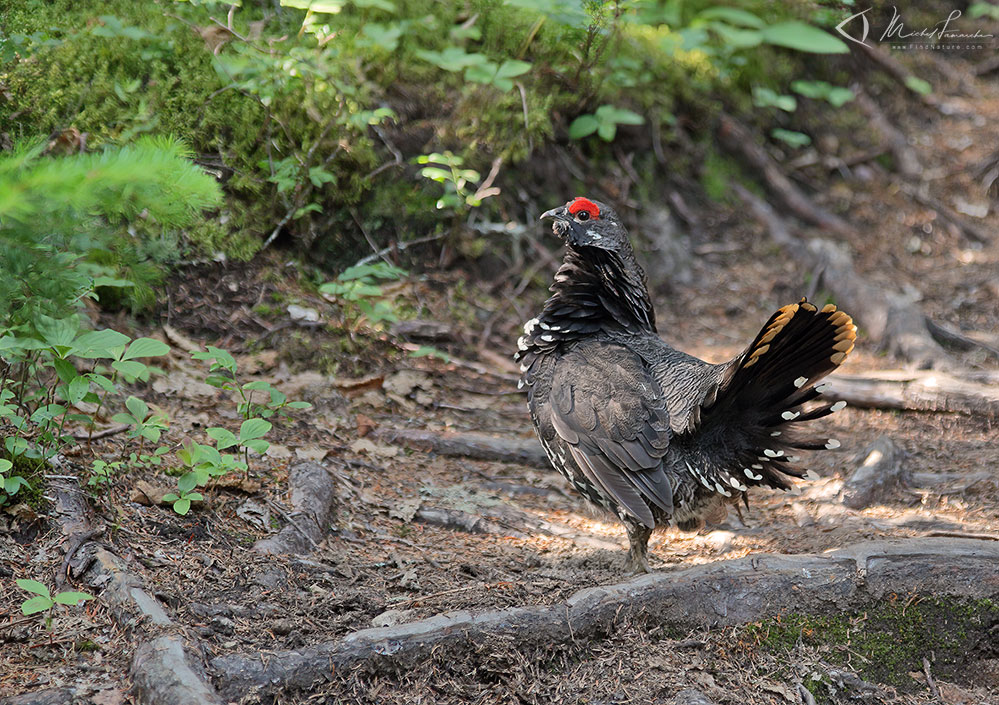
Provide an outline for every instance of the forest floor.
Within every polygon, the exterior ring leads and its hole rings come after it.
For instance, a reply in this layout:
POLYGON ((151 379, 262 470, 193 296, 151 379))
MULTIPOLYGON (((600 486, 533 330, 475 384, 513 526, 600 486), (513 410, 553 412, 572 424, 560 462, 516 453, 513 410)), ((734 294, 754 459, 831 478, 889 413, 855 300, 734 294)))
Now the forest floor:
MULTIPOLYGON (((223 654, 282 651, 335 640, 350 633, 448 612, 559 603, 583 588, 622 582, 626 540, 619 522, 594 512, 548 467, 443 456, 387 442, 380 432, 399 429, 485 433, 501 439, 526 440, 534 436, 509 356, 522 323, 539 308, 545 292, 534 286, 508 305, 504 300, 518 278, 457 288, 463 274, 430 274, 399 286, 449 329, 450 344, 466 354, 448 360, 404 357, 390 338, 335 353, 341 332, 256 317, 259 302, 295 299, 330 321, 339 315, 333 305, 300 289, 272 257, 247 266, 202 266, 171 282, 161 321, 141 333, 161 337, 177 349, 143 397, 171 416, 170 439, 203 438, 204 428, 239 422, 233 399, 204 383, 204 370, 188 360, 184 337, 233 349, 249 379, 265 380, 314 407, 275 424, 268 454, 252 460, 250 477, 213 490, 186 516, 134 501, 140 480, 165 490, 174 482, 159 472, 133 471, 119 477, 93 501, 107 547, 133 564, 139 578, 206 661, 223 654), (258 555, 250 546, 287 523, 289 468, 303 460, 323 462, 336 479, 337 504, 331 530, 306 557, 258 555), (431 523, 431 509, 484 520, 475 533, 431 523), (564 528, 564 537, 527 529, 541 521, 564 528), (491 317, 492 334, 478 347, 484 321, 491 317), (334 364, 338 374, 314 371, 334 364)), ((766 637, 767 624, 671 633, 624 621, 605 638, 559 645, 498 643, 403 666, 342 671, 306 690, 289 690, 264 702, 609 703, 671 702, 681 689, 695 688, 716 703, 804 703, 796 684, 806 683, 818 702, 999 703, 999 653, 994 642, 966 643, 962 659, 931 673, 917 658, 874 684, 867 657, 850 645, 810 639, 806 629, 782 646, 766 637), (862 675, 851 690, 838 669, 862 675)), ((652 567, 659 572, 764 553, 818 553, 873 539, 953 534, 999 538, 999 451, 994 418, 969 414, 849 408, 817 423, 843 445, 809 460, 819 479, 801 483, 801 494, 754 490, 749 509, 693 534, 666 530, 652 538, 652 567), (908 477, 940 476, 933 484, 899 483, 873 505, 855 511, 842 505, 839 492, 871 443, 886 435, 903 449, 908 477)), ((835 175, 791 172, 804 183, 828 181, 817 201, 855 224, 857 235, 846 238, 859 272, 869 279, 920 292, 923 311, 954 329, 979 332, 999 347, 999 237, 976 243, 909 196, 873 161, 835 175)), ((62 530, 39 516, 4 516, 0 533, 0 697, 73 686, 75 702, 133 703, 128 674, 137 630, 100 601, 56 614, 51 634, 36 618, 22 618, 13 579, 60 572, 62 530)), ((718 206, 686 240, 688 283, 666 285, 650 266, 662 336, 677 347, 715 363, 738 353, 774 309, 808 292, 803 272, 735 208, 718 206)), ((975 172, 999 144, 999 82, 985 77, 973 80, 972 95, 946 97, 955 110, 896 113, 932 178, 928 187, 933 196, 995 235, 999 219, 975 172)), ((903 366, 865 344, 862 338, 840 372, 851 375, 903 366)), ((962 368, 997 370, 996 359, 979 350, 951 353, 962 368)), ((97 454, 117 454, 117 437, 96 441, 97 454)))

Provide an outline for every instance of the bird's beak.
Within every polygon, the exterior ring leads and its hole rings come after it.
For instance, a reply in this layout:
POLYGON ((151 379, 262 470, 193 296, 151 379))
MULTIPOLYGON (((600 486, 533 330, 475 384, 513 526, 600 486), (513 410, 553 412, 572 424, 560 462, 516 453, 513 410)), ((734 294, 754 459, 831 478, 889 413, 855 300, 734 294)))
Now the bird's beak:
POLYGON ((540 216, 540 220, 544 220, 548 218, 559 220, 563 220, 567 219, 567 211, 565 206, 561 206, 547 211, 540 216))

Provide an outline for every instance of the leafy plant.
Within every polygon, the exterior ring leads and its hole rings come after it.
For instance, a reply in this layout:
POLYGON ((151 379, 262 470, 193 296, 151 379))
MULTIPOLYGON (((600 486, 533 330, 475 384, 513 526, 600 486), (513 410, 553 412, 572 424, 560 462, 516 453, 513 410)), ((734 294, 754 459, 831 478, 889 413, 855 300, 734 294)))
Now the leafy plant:
POLYGON ((582 115, 576 118, 569 127, 569 136, 573 139, 581 139, 595 133, 602 139, 609 142, 615 138, 618 124, 639 125, 644 124, 644 118, 633 111, 616 107, 612 105, 602 105, 594 113, 582 115))
POLYGON ((386 322, 391 323, 400 319, 394 307, 385 297, 385 293, 379 281, 397 281, 408 274, 405 270, 384 262, 375 262, 370 264, 358 265, 347 268, 334 281, 320 285, 320 292, 338 300, 344 308, 345 314, 355 327, 363 317, 371 324, 386 322))
POLYGON ((51 629, 52 621, 52 610, 57 603, 66 607, 77 606, 83 602, 95 599, 92 595, 83 592, 69 591, 60 592, 53 596, 45 584, 29 579, 16 579, 16 583, 18 587, 34 595, 23 602, 21 606, 22 613, 26 616, 44 612, 45 616, 44 621, 47 629, 51 629))
POLYGON ((797 107, 797 101, 793 96, 777 94, 775 91, 765 87, 755 87, 753 91, 754 106, 759 107, 772 107, 777 108, 786 112, 794 112, 797 107))
POLYGON ((444 193, 436 203, 437 209, 451 209, 459 212, 471 207, 480 206, 483 198, 493 194, 489 191, 476 190, 472 191, 468 186, 477 184, 482 177, 477 170, 463 168, 464 159, 448 150, 441 153, 434 153, 417 157, 417 163, 430 165, 419 170, 421 176, 444 185, 444 193))
POLYGON ((855 98, 853 91, 847 88, 835 86, 825 81, 816 81, 796 80, 791 83, 791 89, 807 98, 825 100, 834 107, 838 108, 851 101, 855 98))

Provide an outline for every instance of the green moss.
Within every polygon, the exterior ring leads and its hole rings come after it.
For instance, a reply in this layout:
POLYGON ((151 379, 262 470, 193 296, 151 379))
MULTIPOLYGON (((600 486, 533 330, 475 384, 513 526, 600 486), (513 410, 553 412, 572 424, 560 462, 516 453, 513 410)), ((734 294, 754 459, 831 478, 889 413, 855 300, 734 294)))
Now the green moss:
POLYGON ((894 596, 861 612, 828 616, 792 614, 748 626, 746 633, 761 646, 771 651, 788 652, 802 645, 827 649, 830 660, 849 663, 865 678, 902 687, 915 685, 907 673, 921 670, 923 657, 932 659, 934 671, 944 678, 951 678, 963 668, 970 654, 990 639, 990 631, 999 621, 999 605, 990 600, 966 600, 945 597, 905 598, 894 596))

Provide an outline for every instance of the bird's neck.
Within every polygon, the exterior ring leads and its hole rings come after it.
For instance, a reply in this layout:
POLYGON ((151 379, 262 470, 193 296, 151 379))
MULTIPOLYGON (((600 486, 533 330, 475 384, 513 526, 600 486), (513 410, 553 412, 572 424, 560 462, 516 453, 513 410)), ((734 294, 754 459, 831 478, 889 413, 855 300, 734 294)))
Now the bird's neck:
POLYGON ((521 350, 540 347, 548 347, 604 331, 618 331, 630 333, 649 332, 656 334, 655 314, 647 288, 644 272, 635 260, 625 261, 618 254, 595 248, 587 248, 583 251, 569 248, 550 289, 554 293, 546 302, 540 315, 525 326, 525 335, 520 342, 521 350))

